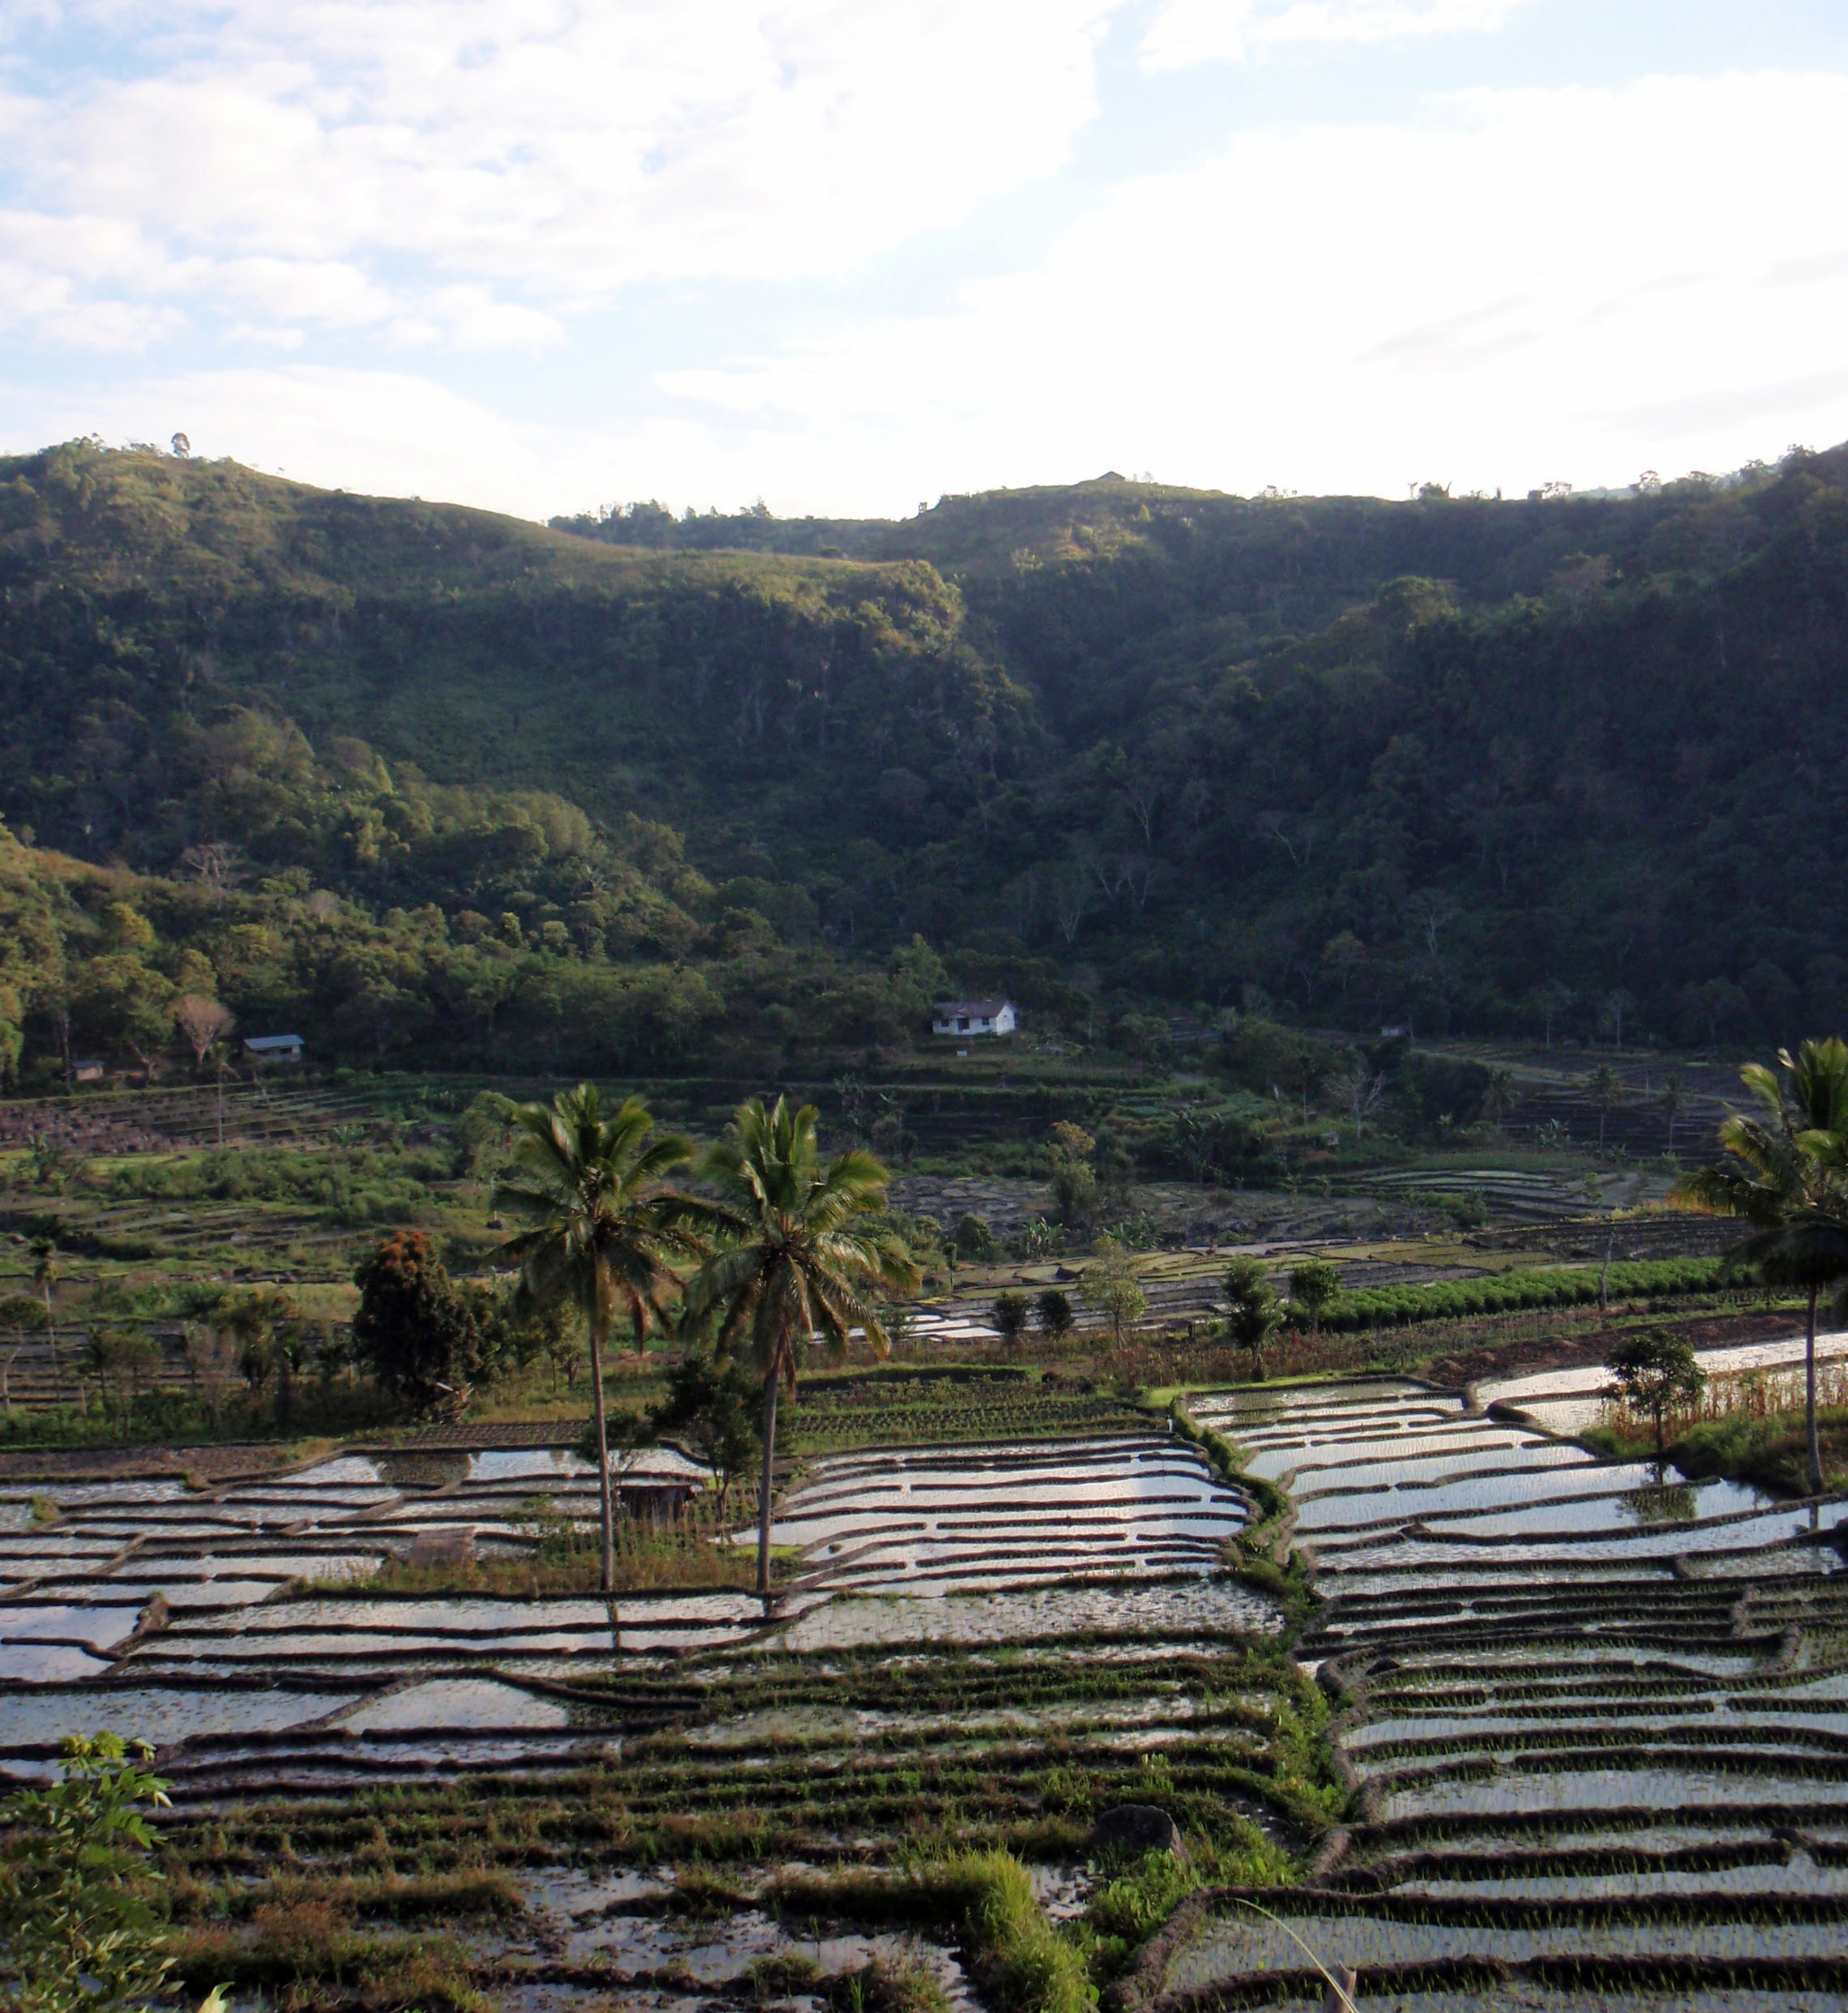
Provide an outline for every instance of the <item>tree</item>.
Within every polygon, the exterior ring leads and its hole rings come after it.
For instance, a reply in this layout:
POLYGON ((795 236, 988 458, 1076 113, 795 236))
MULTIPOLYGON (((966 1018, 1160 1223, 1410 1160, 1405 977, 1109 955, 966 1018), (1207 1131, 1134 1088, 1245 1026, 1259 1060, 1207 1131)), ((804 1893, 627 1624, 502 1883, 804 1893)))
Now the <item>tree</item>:
POLYGON ((724 1354, 742 1345, 762 1384, 762 1463, 757 1590, 768 1603, 777 1395, 781 1387, 795 1389, 801 1347, 818 1333, 836 1357, 844 1354, 851 1330, 859 1327, 876 1356, 888 1352, 889 1337, 862 1285, 875 1282, 892 1293, 915 1293, 918 1270, 900 1239, 869 1220, 883 1210, 890 1178, 882 1162, 858 1148, 820 1164, 815 1108, 791 1109, 781 1096, 769 1110, 755 1097, 738 1107, 723 1139, 701 1157, 700 1172, 723 1198, 714 1220, 719 1247, 687 1283, 685 1305, 692 1319, 717 1313, 716 1346, 724 1354))
POLYGON ((1613 1034, 1615 1046, 1619 1053, 1622 1053, 1624 1022, 1628 1013, 1636 1005, 1636 997, 1626 989, 1619 986, 1605 995, 1600 1007, 1599 1030, 1613 1034))
POLYGON ((1435 956, 1439 949, 1440 934, 1460 912, 1453 899, 1443 890, 1429 888, 1415 891, 1407 900, 1407 912, 1424 938, 1428 952, 1435 956))
POLYGON ((242 866, 242 848, 228 842, 212 841, 186 847, 180 856, 180 867, 204 890, 213 902, 221 901, 241 875, 242 866))
POLYGON ((144 1331, 136 1329, 98 1327, 91 1332, 87 1352, 89 1366, 97 1375, 100 1391, 106 1393, 113 1383, 120 1408, 121 1427, 125 1437, 131 1428, 133 1401, 143 1373, 158 1366, 161 1357, 157 1344, 144 1331))
POLYGON ((1295 1266, 1289 1275, 1290 1297, 1292 1307, 1300 1306, 1308 1317, 1312 1328, 1319 1330, 1320 1314, 1340 1292, 1341 1280, 1340 1269, 1328 1261, 1311 1259, 1295 1266))
POLYGON ((1614 1380, 1601 1395, 1649 1414, 1653 1422, 1658 1477, 1665 1459, 1665 1420, 1673 1406, 1697 1399, 1707 1380, 1688 1344, 1679 1337, 1658 1333, 1643 1333, 1628 1339, 1615 1346, 1606 1364, 1614 1380))
POLYGON ((1379 1105, 1388 1087, 1387 1075, 1357 1064, 1355 1067, 1329 1082, 1327 1088, 1329 1095, 1345 1108, 1354 1126, 1356 1140, 1362 1138, 1365 1122, 1379 1105))
POLYGON ((1004 1291, 997 1296, 991 1310, 991 1322, 1004 1343, 1011 1348, 1016 1344, 1026 1325, 1029 1310, 1026 1297, 1018 1291, 1004 1291))
POLYGON ((149 1862, 155 1841, 143 1809, 167 1806, 166 1783, 145 1771, 154 1750, 142 1742, 131 1751, 118 1736, 103 1732, 92 1738, 67 1737, 61 1752, 61 1781, 49 1789, 19 1790, 0 1806, 0 1832, 6 1840, 0 1863, 0 1948, 18 1983, 8 2004, 22 2013, 128 2013, 162 1994, 174 1960, 162 1953, 161 1925, 139 1889, 164 1877, 149 1862))
POLYGON ((1096 1139, 1074 1123, 1061 1121, 1051 1126, 1051 1139, 1046 1151, 1046 1167, 1055 1196, 1057 1212, 1061 1223, 1068 1225, 1088 1218, 1096 1204, 1098 1182, 1092 1160, 1096 1150, 1096 1139))
POLYGON ((220 1431, 222 1397, 235 1372, 235 1361, 225 1332, 215 1323, 195 1321, 185 1323, 182 1328, 183 1353, 195 1392, 203 1391, 215 1438, 220 1431))
POLYGON ((38 1302, 29 1295, 16 1293, 0 1301, 0 1323, 13 1330, 14 1346, 0 1367, 0 1404, 9 1415, 12 1410, 9 1382, 11 1366, 25 1347, 28 1325, 36 1325, 40 1311, 38 1302))
POLYGON ((50 1237, 41 1236, 32 1238, 28 1249, 33 1263, 32 1281, 41 1294, 48 1349, 54 1371, 58 1361, 52 1297, 59 1276, 57 1262, 57 1246, 50 1237))
POLYGON ((997 1255, 998 1247, 992 1229, 983 1218, 972 1212, 966 1212, 958 1220, 952 1233, 953 1246, 959 1257, 977 1262, 989 1262, 997 1255))
POLYGON ((531 1102, 516 1111, 511 1161, 494 1186, 495 1205, 525 1219, 530 1227, 503 1245, 503 1254, 519 1264, 525 1293, 539 1305, 575 1304, 587 1322, 600 1492, 605 1593, 614 1592, 614 1507, 603 1375, 603 1348, 618 1311, 631 1323, 638 1353, 644 1350, 650 1323, 665 1326, 678 1280, 671 1262, 696 1260, 707 1248, 701 1232, 712 1211, 663 1184, 665 1175, 691 1160, 691 1143, 674 1134, 656 1135, 648 1105, 631 1096, 606 1119, 596 1088, 584 1083, 556 1096, 550 1106, 531 1102))
POLYGON ((1670 1070, 1664 1077, 1658 1098, 1667 1122, 1667 1153, 1672 1157, 1675 1149, 1675 1131, 1678 1116, 1688 1102, 1688 1092, 1685 1077, 1679 1071, 1670 1070))
POLYGON ((1367 958, 1366 945, 1354 933, 1344 930, 1328 940, 1324 945, 1320 958, 1320 968, 1324 973, 1337 978, 1342 998, 1345 999, 1353 975, 1367 958))
POLYGON ((1549 1052, 1552 1049, 1555 1023, 1564 1016, 1576 1002, 1577 995, 1573 989, 1557 981, 1551 981, 1542 986, 1534 998, 1534 1005, 1543 1023, 1545 1045, 1549 1052))
POLYGON ((208 1055, 215 1061, 217 1082, 217 1144, 224 1144, 224 1090, 225 1064, 222 1045, 236 1027, 235 1016, 217 1001, 201 994, 186 994, 175 1001, 173 1016, 193 1052, 195 1071, 203 1067, 208 1055))
POLYGON ((196 994, 182 994, 173 1003, 173 1017, 193 1053, 195 1067, 202 1067, 209 1052, 235 1028, 235 1016, 216 1000, 196 994))
POLYGON ((1735 1113, 1722 1122, 1717 1135, 1726 1159, 1683 1178, 1670 1192, 1670 1201, 1688 1209, 1738 1219, 1753 1227, 1730 1254, 1756 1266, 1768 1284, 1793 1286, 1806 1293, 1806 1417, 1810 1488, 1820 1494, 1824 1485, 1816 1408, 1816 1338, 1817 1300, 1821 1289, 1848 1279, 1848 1044, 1834 1038, 1803 1042, 1794 1059, 1786 1049, 1777 1052, 1783 1077, 1764 1064, 1745 1065, 1740 1076, 1758 1109, 1757 1115, 1735 1113))
MULTIPOLYGON (((255 1395, 274 1373, 277 1381, 276 1423, 285 1431, 289 1422, 293 1396, 293 1378, 300 1344, 291 1349, 289 1330, 296 1322, 296 1309, 286 1294, 261 1289, 226 1297, 220 1303, 219 1322, 237 1341, 238 1366, 255 1395)), ((447 1287, 447 1279, 439 1265, 435 1268, 447 1287)))
POLYGON ((1601 1152, 1605 1145, 1606 1123, 1610 1113, 1624 1101, 1626 1092, 1623 1081, 1608 1063, 1602 1063, 1585 1079, 1587 1096, 1599 1113, 1598 1146, 1601 1152))
POLYGON ((1221 1278, 1229 1305, 1227 1331, 1230 1340, 1251 1355, 1255 1382, 1264 1381, 1264 1350, 1271 1338, 1283 1324, 1284 1311, 1262 1266, 1257 1260, 1247 1258, 1233 1260, 1221 1278))
POLYGON ((1512 1071, 1504 1066, 1494 1066, 1489 1071, 1488 1081, 1482 1092, 1482 1108, 1484 1116, 1499 1128, 1519 1100, 1512 1071))
POLYGON ((1055 1288, 1042 1289, 1035 1297, 1034 1308, 1037 1319, 1042 1331, 1053 1341, 1059 1341, 1070 1333, 1074 1325, 1073 1311, 1069 1297, 1063 1292, 1055 1288))
POLYGON ((721 1514, 734 1480, 745 1470, 756 1447, 753 1417, 757 1391, 738 1366, 692 1352, 668 1373, 664 1400, 642 1414, 632 1438, 640 1443, 653 1443, 670 1437, 683 1442, 688 1453, 712 1469, 718 1478, 721 1514))
POLYGON ((1080 1276, 1080 1293, 1087 1305, 1106 1314, 1111 1322, 1114 1348, 1122 1348, 1123 1323, 1140 1318, 1148 1306, 1130 1254, 1114 1238, 1103 1237, 1093 1247, 1097 1256, 1080 1276))
MULTIPOLYGON (((426 1233, 409 1229, 390 1233, 357 1269, 354 1276, 361 1296, 352 1323, 355 1354, 381 1389, 420 1415, 467 1397, 469 1381, 477 1372, 481 1336, 479 1309, 451 1280, 426 1233)), ((227 1324, 244 1336, 246 1357, 260 1351, 265 1378, 274 1361, 267 1311, 241 1305, 233 1309, 227 1324)))

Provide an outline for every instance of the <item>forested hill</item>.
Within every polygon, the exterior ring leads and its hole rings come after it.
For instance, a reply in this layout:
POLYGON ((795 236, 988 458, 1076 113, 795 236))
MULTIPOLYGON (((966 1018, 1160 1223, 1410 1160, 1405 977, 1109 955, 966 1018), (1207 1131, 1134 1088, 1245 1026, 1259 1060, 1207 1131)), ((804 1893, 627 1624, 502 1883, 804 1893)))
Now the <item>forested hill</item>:
POLYGON ((1015 987, 1041 1015, 1099 1028, 1151 1007, 1241 1005, 1360 1027, 1411 1017, 1422 1032, 1626 1021, 1626 1032, 1755 1042, 1848 1022, 1842 859, 1848 815, 1848 450, 1612 498, 1243 499, 1118 481, 950 499, 899 524, 673 518, 646 506, 547 529, 476 511, 321 493, 237 468, 76 443, 0 463, 0 810, 19 841, 0 850, 0 1055, 147 1044, 182 986, 357 1054, 487 1059, 508 1052, 635 1068, 905 1039, 937 976, 922 934, 963 984, 1015 987))

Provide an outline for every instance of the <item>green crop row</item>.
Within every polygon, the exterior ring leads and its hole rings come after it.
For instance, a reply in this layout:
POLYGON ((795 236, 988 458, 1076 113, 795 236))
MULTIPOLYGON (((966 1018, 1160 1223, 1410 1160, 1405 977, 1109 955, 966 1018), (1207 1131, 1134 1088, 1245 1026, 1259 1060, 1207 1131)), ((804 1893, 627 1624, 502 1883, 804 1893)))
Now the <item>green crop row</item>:
POLYGON ((1338 1295, 1322 1316, 1323 1328, 1350 1332, 1441 1318, 1597 1303, 1602 1292, 1614 1300, 1662 1299, 1708 1293, 1743 1283, 1738 1271, 1722 1258, 1688 1258, 1612 1264, 1606 1277, 1597 1265, 1538 1271, 1514 1271, 1493 1276, 1364 1289, 1338 1295))

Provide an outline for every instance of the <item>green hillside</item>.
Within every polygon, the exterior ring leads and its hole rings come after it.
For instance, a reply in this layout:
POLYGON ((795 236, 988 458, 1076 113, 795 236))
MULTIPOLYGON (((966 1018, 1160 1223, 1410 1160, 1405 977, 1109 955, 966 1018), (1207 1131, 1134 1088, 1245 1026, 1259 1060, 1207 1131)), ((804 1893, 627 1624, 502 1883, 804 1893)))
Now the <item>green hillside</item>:
POLYGON ((125 1054, 164 1019, 173 989, 219 992, 246 1020, 300 1022, 324 1050, 412 1060, 490 1060, 515 1047, 567 1065, 636 1067, 905 1041, 938 974, 921 934, 963 984, 1014 987, 1045 1026, 1136 1043, 1152 1015, 1231 1006, 1362 1028, 1410 1018, 1424 1032, 1576 1028, 1702 1043, 1763 1042, 1848 1020, 1842 854, 1848 450, 1619 498, 1247 499, 1118 481, 952 498, 901 523, 672 516, 646 505, 548 529, 475 510, 326 494, 240 468, 79 442, 0 462, 0 809, 18 843, 0 850, 0 895, 13 917, 0 1011, 28 1073, 75 1045, 125 1054))

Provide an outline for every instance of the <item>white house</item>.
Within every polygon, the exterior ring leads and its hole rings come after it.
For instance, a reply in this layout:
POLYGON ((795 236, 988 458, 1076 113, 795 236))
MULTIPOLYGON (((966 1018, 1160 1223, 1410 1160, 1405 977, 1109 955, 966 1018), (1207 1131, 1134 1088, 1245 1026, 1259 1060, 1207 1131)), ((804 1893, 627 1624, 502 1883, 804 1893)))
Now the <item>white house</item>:
POLYGON ((242 1044, 244 1053, 253 1064, 300 1064, 303 1059, 304 1043, 300 1035, 292 1033, 248 1037, 242 1044))
POLYGON ((947 1036, 1003 1036, 1016 1031, 1016 1015, 1012 1002, 1004 999, 938 1002, 933 1009, 933 1032, 947 1036))

